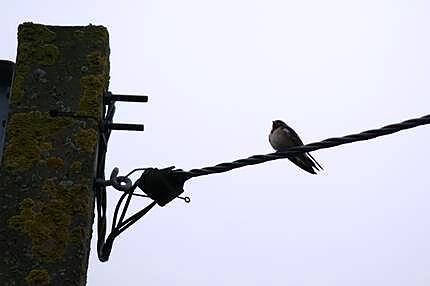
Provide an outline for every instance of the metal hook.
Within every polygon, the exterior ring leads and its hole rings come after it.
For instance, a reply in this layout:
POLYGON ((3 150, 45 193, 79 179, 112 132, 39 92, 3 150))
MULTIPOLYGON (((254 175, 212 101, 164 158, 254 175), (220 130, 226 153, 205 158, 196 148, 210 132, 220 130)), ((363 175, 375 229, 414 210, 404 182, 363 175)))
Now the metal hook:
POLYGON ((181 199, 185 201, 185 203, 190 203, 191 200, 190 199, 188 196, 182 197, 178 196, 177 198, 181 199))

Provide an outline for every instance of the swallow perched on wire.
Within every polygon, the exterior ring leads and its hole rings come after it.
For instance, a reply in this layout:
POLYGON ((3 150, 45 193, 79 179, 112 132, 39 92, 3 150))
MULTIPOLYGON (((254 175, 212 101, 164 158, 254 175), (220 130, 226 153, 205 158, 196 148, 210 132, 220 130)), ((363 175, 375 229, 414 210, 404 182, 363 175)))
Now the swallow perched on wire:
MULTIPOLYGON (((302 146, 303 142, 295 131, 285 123, 280 120, 276 120, 272 122, 272 129, 269 135, 269 141, 272 147, 277 151, 284 151, 291 147, 296 146, 302 146)), ((294 156, 288 157, 289 160, 304 170, 312 174, 316 174, 315 169, 318 171, 324 170, 323 169, 320 164, 308 153, 304 153, 294 156)))

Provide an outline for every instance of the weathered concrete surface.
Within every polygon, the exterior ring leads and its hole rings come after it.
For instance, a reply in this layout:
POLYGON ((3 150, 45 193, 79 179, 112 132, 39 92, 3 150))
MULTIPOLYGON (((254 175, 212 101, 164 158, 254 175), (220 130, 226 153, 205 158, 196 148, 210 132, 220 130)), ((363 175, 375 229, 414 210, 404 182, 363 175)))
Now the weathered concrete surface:
POLYGON ((16 73, 12 89, 11 106, 6 132, 6 142, 0 172, 0 273, 0 285, 85 285, 93 220, 94 197, 92 192, 98 135, 98 120, 102 115, 102 94, 108 88, 109 68, 109 47, 107 30, 101 26, 69 27, 47 26, 29 23, 19 25, 16 73), (50 117, 49 110, 65 111, 88 116, 95 119, 80 119, 69 117, 50 117))

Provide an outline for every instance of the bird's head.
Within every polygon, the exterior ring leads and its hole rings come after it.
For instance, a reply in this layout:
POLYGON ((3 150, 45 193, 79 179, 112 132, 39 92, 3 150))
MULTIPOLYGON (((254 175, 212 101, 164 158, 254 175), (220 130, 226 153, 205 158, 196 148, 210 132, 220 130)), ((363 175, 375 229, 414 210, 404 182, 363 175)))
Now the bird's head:
POLYGON ((280 127, 287 127, 287 126, 283 121, 279 120, 275 120, 273 121, 272 122, 272 131, 275 130, 280 127))

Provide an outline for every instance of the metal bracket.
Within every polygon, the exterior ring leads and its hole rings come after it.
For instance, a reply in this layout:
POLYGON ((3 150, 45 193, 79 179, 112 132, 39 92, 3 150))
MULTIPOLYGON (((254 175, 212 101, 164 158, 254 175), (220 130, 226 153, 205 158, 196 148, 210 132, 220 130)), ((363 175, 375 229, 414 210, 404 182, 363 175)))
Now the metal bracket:
POLYGON ((114 169, 109 180, 105 180, 105 162, 108 143, 110 136, 112 130, 120 130, 143 131, 145 126, 138 124, 125 124, 113 123, 113 119, 115 112, 115 101, 138 102, 148 102, 148 96, 124 95, 117 95, 110 92, 106 92, 103 97, 103 112, 104 116, 100 126, 100 135, 98 148, 96 176, 93 186, 96 199, 98 237, 97 244, 98 256, 100 261, 108 261, 114 239, 117 236, 128 227, 135 222, 136 217, 139 218, 153 207, 155 203, 146 208, 133 216, 125 219, 127 208, 136 186, 132 185, 130 179, 122 177, 117 177, 118 173, 118 169, 114 169), (112 230, 106 239, 107 225, 106 211, 107 205, 107 197, 106 186, 112 186, 119 190, 124 192, 117 204, 114 214, 114 220, 112 224, 112 230), (117 216, 122 203, 127 196, 126 204, 123 208, 119 219, 117 222, 117 216))
MULTIPOLYGON (((191 198, 178 196, 184 192, 183 188, 185 181, 191 177, 180 169, 176 170, 172 167, 162 169, 152 168, 143 168, 135 169, 125 176, 118 176, 119 169, 114 167, 109 180, 105 180, 105 162, 108 143, 110 136, 112 130, 122 130, 143 131, 143 125, 135 124, 113 123, 113 119, 115 112, 115 101, 138 102, 148 102, 148 96, 120 95, 116 95, 107 91, 103 98, 103 112, 104 116, 100 124, 100 135, 97 154, 97 162, 96 177, 94 181, 93 187, 96 200, 98 237, 97 244, 97 248, 99 260, 103 262, 108 261, 115 238, 145 215, 154 205, 164 206, 174 199, 179 198, 189 203, 191 198), (111 186, 117 190, 123 192, 115 207, 110 233, 106 237, 107 231, 107 196, 106 187, 111 186), (153 200, 148 206, 126 218, 129 205, 133 196, 145 197, 153 200), (136 171, 143 171, 141 176, 134 184, 129 177, 136 171), (145 194, 136 194, 135 191, 137 187, 142 190, 145 194)), ((50 110, 50 116, 68 116, 76 118, 90 118, 97 121, 97 118, 80 115, 70 112, 65 112, 50 110)))
POLYGON ((9 101, 11 92, 11 88, 13 80, 15 68, 14 62, 5 60, 0 60, 0 162, 1 164, 4 146, 6 126, 9 110, 9 101))
POLYGON ((98 217, 98 238, 97 247, 99 260, 103 262, 108 261, 115 238, 149 212, 156 205, 164 206, 175 198, 183 199, 187 203, 191 202, 189 197, 178 197, 183 191, 183 185, 189 176, 181 170, 174 170, 174 167, 164 168, 165 169, 149 168, 143 168, 135 169, 125 176, 118 176, 119 169, 114 167, 109 180, 97 179, 95 182, 97 213, 98 217), (123 192, 115 207, 111 226, 111 230, 106 239, 106 206, 107 196, 105 188, 110 185, 117 190, 123 192), (137 196, 144 197, 154 200, 138 212, 126 217, 132 196, 137 196), (140 178, 133 184, 129 176, 137 171, 144 171, 140 178), (138 186, 146 195, 134 193, 138 186))

